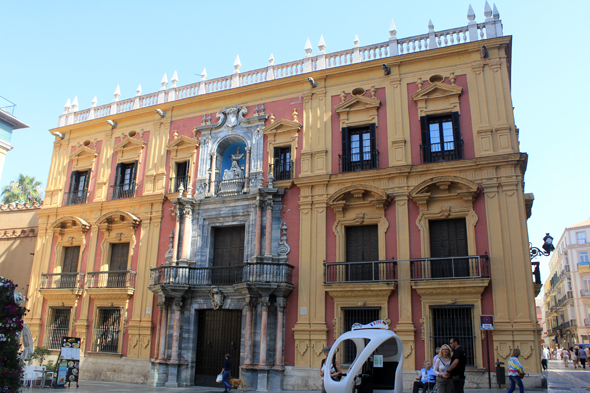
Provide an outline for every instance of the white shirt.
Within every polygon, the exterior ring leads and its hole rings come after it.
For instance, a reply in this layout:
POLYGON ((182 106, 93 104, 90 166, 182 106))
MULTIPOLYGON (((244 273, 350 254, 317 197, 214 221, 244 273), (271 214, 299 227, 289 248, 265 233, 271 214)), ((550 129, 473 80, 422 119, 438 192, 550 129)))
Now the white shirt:
POLYGON ((549 354, 549 350, 546 348, 545 347, 542 351, 542 352, 541 356, 542 360, 548 360, 549 354))
POLYGON ((451 359, 444 359, 441 357, 439 357, 436 362, 435 366, 433 369, 435 375, 437 376, 441 376, 446 373, 451 363, 451 359))

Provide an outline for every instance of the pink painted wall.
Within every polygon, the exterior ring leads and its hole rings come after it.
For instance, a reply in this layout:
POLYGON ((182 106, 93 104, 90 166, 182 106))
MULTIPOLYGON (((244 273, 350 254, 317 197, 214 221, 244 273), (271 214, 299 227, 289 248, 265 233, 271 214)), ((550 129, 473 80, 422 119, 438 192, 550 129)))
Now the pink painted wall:
MULTIPOLYGON (((471 120, 471 115, 468 86, 466 75, 458 75, 456 81, 456 85, 462 87, 463 91, 459 98, 461 113, 459 117, 461 135, 464 142, 464 159, 472 159, 475 157, 474 146, 474 138, 471 120)), ((410 141, 412 165, 420 164, 421 160, 420 153, 420 146, 422 142, 421 129, 420 121, 418 115, 417 103, 413 100, 411 96, 418 91, 418 86, 414 83, 407 84, 408 110, 410 122, 410 141)), ((443 83, 451 85, 451 82, 446 78, 443 83)), ((430 83, 426 81, 423 85, 425 89, 430 83)))
MULTIPOLYGON (((147 152, 149 149, 149 140, 150 132, 145 132, 142 139, 146 144, 142 151, 139 166, 137 169, 136 183, 137 183, 135 195, 137 197, 141 197, 143 194, 144 183, 146 163, 147 152)), ((108 200, 111 200, 112 190, 110 187, 114 184, 116 173, 117 159, 119 152, 113 152, 111 166, 111 170, 109 180, 108 200)), ((114 143, 116 145, 121 142, 121 137, 116 137, 114 143)), ((138 136, 133 137, 138 139, 138 136)))
MULTIPOLYGON (((177 131, 179 136, 184 136, 192 138, 194 137, 193 132, 194 128, 202 124, 202 116, 198 116, 185 119, 171 121, 168 144, 174 140, 174 132, 177 131)), ((170 165, 171 152, 166 151, 167 156, 166 159, 166 165, 167 175, 165 185, 165 192, 168 193, 170 189, 170 177, 172 176, 173 170, 170 165)), ((200 148, 197 148, 197 152, 195 161, 193 164, 191 182, 194 190, 195 186, 195 183, 200 153, 200 148)), ((201 132, 198 131, 195 138, 200 139, 201 132)), ((216 115, 212 115, 214 120, 216 115)))
MULTIPOLYGON (((376 147, 379 152, 379 169, 387 168, 389 164, 388 157, 387 117, 386 110, 386 95, 384 87, 376 90, 376 98, 381 101, 381 105, 378 111, 378 125, 376 128, 376 147)), ((332 114, 331 118, 332 138, 332 142, 331 146, 332 152, 331 156, 332 162, 332 173, 339 173, 339 159, 338 154, 342 154, 342 134, 340 126, 340 115, 333 109, 342 102, 339 94, 331 97, 332 114)), ((346 94, 346 100, 352 98, 352 94, 346 94)), ((371 92, 367 91, 364 96, 371 97, 371 92)))

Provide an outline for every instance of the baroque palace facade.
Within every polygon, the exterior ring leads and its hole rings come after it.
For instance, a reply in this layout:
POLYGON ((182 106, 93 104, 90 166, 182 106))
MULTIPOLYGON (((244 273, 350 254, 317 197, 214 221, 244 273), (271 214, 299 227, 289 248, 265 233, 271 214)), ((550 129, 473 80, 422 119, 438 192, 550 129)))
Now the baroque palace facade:
MULTIPOLYGON (((159 92, 119 101, 118 88, 113 103, 79 111, 76 98, 60 117, 46 193, 40 215, 39 234, 32 274, 28 320, 36 344, 56 349, 56 340, 65 335, 82 337, 82 378, 138 382, 170 387, 211 384, 219 371, 225 353, 232 354, 232 375, 246 377, 250 389, 316 389, 323 348, 355 323, 384 319, 403 341, 408 385, 425 359, 432 359, 436 347, 458 335, 468 355, 469 385, 483 384, 488 359, 506 361, 512 349, 519 346, 529 376, 539 375, 539 330, 533 300, 539 289, 532 281, 526 222, 533 200, 525 195, 523 179, 528 155, 519 151, 518 132, 513 119, 510 83, 511 37, 503 35, 498 13, 486 4, 484 23, 477 23, 470 6, 467 26, 418 36, 398 40, 393 23, 388 42, 327 54, 322 38, 316 56, 308 42, 303 60, 268 67, 243 73, 237 59, 233 75, 178 87, 176 73, 169 87, 165 77, 159 92), (488 344, 478 327, 480 314, 495 315, 495 329, 488 344)), ((344 346, 338 355, 345 366, 355 357, 352 349, 344 346)))

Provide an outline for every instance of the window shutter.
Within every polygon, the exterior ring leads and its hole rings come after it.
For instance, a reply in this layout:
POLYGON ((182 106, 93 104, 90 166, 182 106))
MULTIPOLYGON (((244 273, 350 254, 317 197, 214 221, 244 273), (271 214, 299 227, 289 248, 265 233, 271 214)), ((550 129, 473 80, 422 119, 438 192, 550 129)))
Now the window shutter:
POLYGON ((190 167, 190 160, 189 160, 184 163, 185 165, 185 171, 184 175, 188 182, 189 171, 190 167))
POLYGON ((426 116, 422 116, 420 119, 422 136, 422 145, 425 146, 430 144, 430 139, 428 123, 427 118, 426 116))
POLYGON ((342 155, 346 155, 350 154, 350 148, 349 143, 350 139, 349 132, 349 128, 347 127, 343 127, 342 130, 342 155))
POLYGON ((72 193, 74 190, 74 186, 76 178, 76 176, 78 172, 76 171, 72 171, 71 173, 69 187, 69 193, 72 193))
POLYGON ((88 169, 86 177, 84 186, 84 190, 88 191, 90 180, 92 170, 90 169, 88 169))
POLYGON ((136 160, 134 165, 132 178, 131 179, 131 183, 133 186, 136 181, 137 172, 138 168, 138 161, 136 160))
MULTIPOLYGON (((378 162, 376 142, 376 127, 375 123, 371 123, 369 128, 370 132, 370 146, 371 150, 370 152, 371 166, 370 168, 378 169, 378 162)), ((374 259, 372 260, 376 260, 378 259, 374 259)))
POLYGON ((120 185, 121 180, 122 168, 123 164, 122 163, 118 163, 116 167, 115 173, 115 177, 114 184, 116 186, 120 185))
POLYGON ((452 115, 453 133, 455 144, 455 150, 457 154, 457 159, 462 159, 462 153, 463 151, 461 147, 462 146, 462 142, 460 128, 459 117, 459 113, 457 112, 452 112, 452 115))
POLYGON ((280 160, 280 148, 276 147, 274 149, 274 153, 272 162, 276 165, 280 160))

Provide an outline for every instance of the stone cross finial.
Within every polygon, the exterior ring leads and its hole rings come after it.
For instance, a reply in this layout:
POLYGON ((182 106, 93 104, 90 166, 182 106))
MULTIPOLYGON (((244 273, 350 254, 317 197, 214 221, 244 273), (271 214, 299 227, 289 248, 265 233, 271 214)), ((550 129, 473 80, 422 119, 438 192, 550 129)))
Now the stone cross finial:
POLYGON ((161 86, 160 91, 162 90, 166 90, 166 87, 168 83, 167 74, 165 73, 160 83, 161 83, 162 87, 161 86))
POLYGON ((120 89, 120 88, 118 84, 114 92, 114 98, 113 102, 114 102, 118 101, 120 96, 121 96, 120 89))
POLYGON ((305 49, 304 47, 306 53, 305 57, 311 57, 312 47, 309 38, 308 38, 305 45, 305 49))
POLYGON ((178 82, 178 78, 177 71, 175 71, 173 75, 171 80, 172 84, 171 88, 175 88, 178 82))
POLYGON ((97 97, 95 96, 92 101, 91 107, 96 107, 97 103, 97 97))
POLYGON ((354 42, 354 46, 357 47, 361 46, 360 45, 360 42, 358 36, 359 35, 355 35, 354 41, 352 42, 354 42))
POLYGON ((274 60, 275 62, 274 56, 272 53, 269 58, 269 65, 274 65, 274 60))
POLYGON ((491 18, 492 14, 492 10, 490 6, 489 5, 488 1, 486 0, 484 10, 484 15, 486 18, 486 20, 490 18, 491 18))
POLYGON ((240 72, 241 64, 241 62, 239 56, 238 54, 235 60, 233 65, 235 70, 234 70, 233 74, 236 74, 240 72))
POLYGON ((397 32, 396 27, 396 26, 393 19, 392 19, 389 31, 390 35, 390 37, 396 37, 397 32))
POLYGON ((142 92, 142 89, 141 84, 139 84, 136 90, 136 96, 140 96, 142 92))
POLYGON ((475 21, 476 16, 474 12, 471 4, 470 3, 468 10, 467 17, 470 23, 475 21))
POLYGON ((321 35, 320 39, 318 44, 319 54, 325 54, 325 51, 326 47, 323 35, 321 35))
POLYGON ((207 76, 206 68, 204 68, 201 74, 201 80, 204 81, 206 80, 207 76))

